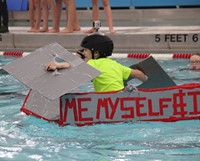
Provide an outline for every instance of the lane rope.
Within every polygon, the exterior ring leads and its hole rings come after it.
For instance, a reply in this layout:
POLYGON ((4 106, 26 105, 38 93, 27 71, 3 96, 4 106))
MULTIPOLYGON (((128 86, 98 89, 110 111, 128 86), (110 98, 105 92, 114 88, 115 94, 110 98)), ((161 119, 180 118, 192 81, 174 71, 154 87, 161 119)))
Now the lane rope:
MULTIPOLYGON (((140 59, 144 59, 151 55, 152 56, 156 59, 188 59, 190 58, 192 54, 190 53, 155 53, 157 54, 149 53, 112 53, 114 54, 110 57, 113 58, 127 58, 140 59)), ((22 57, 26 56, 30 54, 30 52, 21 52, 5 51, 7 52, 0 51, 0 56, 9 56, 18 57, 22 57)))

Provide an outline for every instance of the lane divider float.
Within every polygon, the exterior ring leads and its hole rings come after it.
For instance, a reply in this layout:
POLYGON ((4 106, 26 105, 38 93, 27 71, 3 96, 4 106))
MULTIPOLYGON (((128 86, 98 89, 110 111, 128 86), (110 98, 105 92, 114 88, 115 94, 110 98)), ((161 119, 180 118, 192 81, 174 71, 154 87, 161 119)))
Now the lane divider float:
MULTIPOLYGON (((113 58, 127 58, 140 59, 144 59, 151 55, 152 56, 156 59, 188 59, 190 58, 192 54, 190 53, 158 53, 154 54, 150 53, 112 53, 114 54, 110 57, 113 58)), ((0 56, 9 56, 18 57, 22 57, 26 56, 30 54, 30 52, 21 52, 5 51, 6 52, 0 51, 0 56)))

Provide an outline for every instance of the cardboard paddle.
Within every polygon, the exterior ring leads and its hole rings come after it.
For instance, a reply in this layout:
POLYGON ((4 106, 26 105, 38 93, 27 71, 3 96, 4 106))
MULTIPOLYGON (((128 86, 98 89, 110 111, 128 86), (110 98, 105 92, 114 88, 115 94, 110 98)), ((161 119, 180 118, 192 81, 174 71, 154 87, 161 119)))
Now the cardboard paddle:
MULTIPOLYGON (((129 67, 133 69, 138 69, 145 73, 148 77, 148 80, 144 82, 138 86, 136 87, 139 88, 161 88, 165 87, 176 86, 175 82, 169 77, 169 76, 162 68, 155 59, 151 56, 149 56, 149 57, 137 64, 136 64, 129 67)), ((130 78, 124 82, 125 84, 126 86, 128 82, 129 81, 133 78, 130 78)))
POLYGON ((20 81, 35 91, 39 93, 43 96, 50 100, 54 100, 58 98, 64 94, 82 85, 91 80, 100 74, 101 72, 95 69, 86 63, 81 59, 77 56, 71 53, 57 43, 53 43, 48 45, 41 48, 37 49, 30 54, 24 57, 18 59, 4 66, 3 69, 20 81), (51 61, 56 61, 58 57, 60 59, 67 62, 72 66, 68 69, 61 69, 57 71, 46 71, 44 66, 51 61))

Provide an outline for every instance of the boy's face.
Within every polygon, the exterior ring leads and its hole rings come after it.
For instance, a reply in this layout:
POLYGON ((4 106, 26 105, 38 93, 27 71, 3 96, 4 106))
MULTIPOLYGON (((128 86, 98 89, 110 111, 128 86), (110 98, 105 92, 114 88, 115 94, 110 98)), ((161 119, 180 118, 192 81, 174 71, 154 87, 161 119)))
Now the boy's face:
POLYGON ((192 55, 194 56, 191 56, 190 61, 190 69, 195 70, 200 70, 200 56, 196 55, 192 55))
POLYGON ((85 56, 84 61, 86 62, 91 59, 92 59, 92 54, 90 49, 84 48, 83 55, 85 56))

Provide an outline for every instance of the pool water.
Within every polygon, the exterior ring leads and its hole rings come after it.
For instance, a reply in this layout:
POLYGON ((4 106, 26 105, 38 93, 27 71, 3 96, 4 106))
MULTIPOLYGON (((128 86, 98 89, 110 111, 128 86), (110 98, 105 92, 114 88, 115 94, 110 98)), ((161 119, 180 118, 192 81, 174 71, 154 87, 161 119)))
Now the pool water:
MULTIPOLYGON (((53 123, 49 123, 31 116, 28 116, 20 112, 20 108, 22 105, 24 98, 29 89, 10 75, 2 71, 0 73, 0 160, 5 161, 15 160, 16 161, 26 160, 31 161, 103 161, 159 161, 200 161, 200 120, 181 121, 169 123, 155 122, 141 122, 97 125, 80 127, 72 126, 59 127, 53 123)), ((180 70, 183 69, 188 68, 188 60, 159 60, 158 62, 163 68, 174 80, 178 84, 193 83, 199 82, 200 72, 185 70, 180 70)), ((115 59, 120 62, 129 66, 142 60, 128 59, 115 59)), ((0 67, 15 59, 11 57, 0 57, 0 67)), ((89 83, 85 85, 84 90, 92 90, 92 85, 89 83)), ((134 79, 132 83, 136 84, 141 83, 134 79)))

